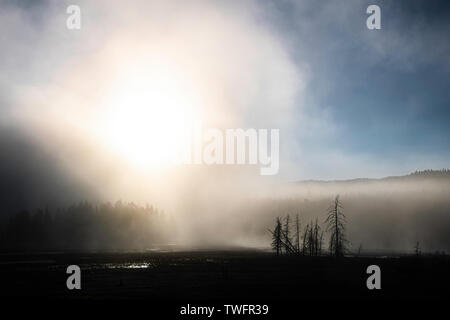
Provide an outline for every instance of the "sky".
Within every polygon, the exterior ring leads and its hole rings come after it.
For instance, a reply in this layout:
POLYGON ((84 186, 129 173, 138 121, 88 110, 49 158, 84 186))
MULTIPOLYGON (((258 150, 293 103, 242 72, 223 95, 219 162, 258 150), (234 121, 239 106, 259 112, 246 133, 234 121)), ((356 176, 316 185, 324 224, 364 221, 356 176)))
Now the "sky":
MULTIPOLYGON (((130 122, 127 127, 118 127, 107 112, 109 106, 147 89, 141 84, 153 83, 155 94, 163 93, 158 102, 177 96, 189 112, 173 111, 171 125, 159 120, 161 112, 145 114, 154 119, 150 126, 173 132, 187 118, 195 114, 204 115, 208 125, 224 128, 280 128, 280 170, 276 180, 375 178, 407 174, 415 170, 448 168, 450 160, 450 44, 450 3, 446 1, 270 1, 131 1, 113 5, 108 1, 0 0, 0 138, 2 190, 12 192, 17 202, 33 193, 42 180, 52 184, 45 197, 61 198, 55 189, 86 198, 95 197, 103 185, 120 185, 114 195, 129 187, 129 179, 143 175, 129 158, 119 155, 124 151, 108 133, 112 126, 114 133, 130 131, 141 116, 125 118, 130 122), (67 30, 65 9, 72 3, 81 7, 82 30, 67 30), (366 9, 372 3, 381 7, 381 30, 368 30, 366 9)), ((166 181, 165 175, 157 173, 157 182, 166 181)), ((134 151, 144 149, 135 140, 134 151)), ((152 140, 155 148, 165 149, 152 140)))
POLYGON ((407 173, 416 169, 448 167, 449 132, 447 124, 449 119, 449 81, 450 61, 448 53, 450 48, 449 33, 449 3, 434 1, 393 1, 378 2, 382 12, 382 30, 369 30, 364 27, 362 12, 369 2, 354 1, 344 6, 326 2, 315 10, 310 5, 311 13, 294 10, 283 28, 300 31, 300 37, 293 36, 293 51, 307 51, 306 56, 311 78, 306 89, 305 115, 320 122, 311 135, 299 135, 300 149, 304 149, 306 159, 312 152, 314 161, 308 169, 316 171, 317 161, 322 164, 325 174, 333 177, 398 175, 407 173), (330 166, 330 159, 336 160, 335 167, 330 166), (301 19, 310 14, 314 16, 305 21, 301 19), (345 174, 335 173, 340 167, 345 174), (301 29, 303 23, 307 25, 306 31, 301 29), (317 136, 324 140, 317 144, 317 136), (328 153, 331 158, 321 156, 328 153), (305 38, 309 45, 304 45, 305 38), (333 17, 330 12, 336 13, 333 17))

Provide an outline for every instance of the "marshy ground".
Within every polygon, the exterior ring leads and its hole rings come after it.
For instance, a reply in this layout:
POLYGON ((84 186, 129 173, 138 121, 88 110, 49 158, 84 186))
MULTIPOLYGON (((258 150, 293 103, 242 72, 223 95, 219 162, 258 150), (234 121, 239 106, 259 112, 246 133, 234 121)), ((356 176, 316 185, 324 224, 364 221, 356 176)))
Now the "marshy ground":
POLYGON ((164 252, 126 253, 50 253, 28 254, 0 254, 0 276, 2 280, 1 296, 6 297, 97 300, 114 299, 134 299, 173 300, 189 302, 200 301, 246 301, 261 302, 285 300, 347 300, 450 299, 450 260, 448 256, 398 257, 348 257, 337 261, 329 257, 276 256, 270 252, 247 250, 164 252), (66 267, 73 264, 80 266, 82 290, 68 290, 66 286, 66 267), (373 263, 381 268, 381 290, 368 290, 366 286, 366 268, 373 263))

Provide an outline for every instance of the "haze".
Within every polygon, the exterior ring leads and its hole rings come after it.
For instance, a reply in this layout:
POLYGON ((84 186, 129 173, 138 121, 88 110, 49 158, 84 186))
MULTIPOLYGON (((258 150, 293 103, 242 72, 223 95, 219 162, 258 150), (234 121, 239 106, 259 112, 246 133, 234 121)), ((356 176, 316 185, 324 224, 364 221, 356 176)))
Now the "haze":
POLYGON ((448 105, 450 100, 449 19, 438 13, 449 4, 435 1, 425 8, 406 2, 380 2, 383 9, 383 29, 372 32, 365 27, 367 1, 334 2, 326 1, 318 5, 313 1, 135 1, 112 5, 107 1, 78 1, 82 14, 82 30, 67 30, 66 25, 68 1, 3 1, 0 5, 0 158, 2 217, 22 209, 55 208, 86 200, 96 203, 121 200, 153 204, 175 219, 180 227, 171 241, 181 244, 268 246, 267 228, 272 227, 275 217, 300 212, 304 220, 323 218, 329 201, 340 193, 348 214, 350 240, 369 249, 410 250, 417 240, 428 250, 450 250, 448 180, 423 178, 395 181, 294 185, 289 183, 307 179, 325 180, 400 176, 419 170, 449 168, 450 116, 448 105), (172 166, 171 162, 184 147, 182 143, 190 124, 199 122, 207 128, 280 128, 280 173, 273 177, 261 177, 258 166, 172 166))

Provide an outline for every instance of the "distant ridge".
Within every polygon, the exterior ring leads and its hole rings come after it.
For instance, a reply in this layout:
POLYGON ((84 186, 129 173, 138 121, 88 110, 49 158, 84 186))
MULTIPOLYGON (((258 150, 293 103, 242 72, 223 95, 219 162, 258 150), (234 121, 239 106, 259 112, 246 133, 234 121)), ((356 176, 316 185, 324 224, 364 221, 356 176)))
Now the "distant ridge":
POLYGON ((294 181, 293 183, 351 183, 366 182, 385 181, 412 179, 422 178, 445 179, 450 179, 450 169, 446 169, 436 170, 426 169, 428 170, 416 171, 411 173, 407 175, 399 176, 389 176, 381 178, 360 178, 348 179, 326 180, 317 180, 313 179, 305 180, 294 181))

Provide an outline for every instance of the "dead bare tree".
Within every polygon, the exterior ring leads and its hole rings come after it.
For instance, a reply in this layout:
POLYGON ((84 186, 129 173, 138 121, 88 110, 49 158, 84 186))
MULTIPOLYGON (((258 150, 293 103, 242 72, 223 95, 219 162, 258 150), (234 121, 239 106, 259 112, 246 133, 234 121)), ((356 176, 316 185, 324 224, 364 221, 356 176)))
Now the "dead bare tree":
POLYGON ((319 255, 319 249, 320 245, 319 243, 320 241, 319 237, 320 227, 318 223, 318 219, 316 218, 313 235, 314 251, 314 255, 317 256, 319 255))
POLYGON ((320 256, 322 255, 323 239, 323 231, 321 231, 321 233, 319 241, 319 246, 318 255, 320 256))
POLYGON ((296 253, 295 247, 292 242, 290 235, 289 216, 287 216, 285 222, 284 226, 282 225, 281 218, 277 217, 276 221, 276 225, 274 230, 267 229, 272 235, 272 249, 279 255, 283 253, 287 254, 291 254, 296 253))
POLYGON ((290 217, 288 214, 285 218, 285 221, 283 231, 283 240, 285 251, 285 253, 290 253, 290 246, 291 242, 290 233, 290 217))
POLYGON ((275 227, 273 231, 269 230, 272 234, 272 248, 276 253, 278 255, 282 254, 282 227, 281 220, 278 216, 276 219, 276 223, 275 227))
POLYGON ((345 216, 342 211, 342 205, 339 199, 339 195, 337 195, 332 204, 329 208, 327 213, 327 217, 325 221, 327 227, 327 231, 331 233, 330 237, 330 241, 329 245, 330 253, 336 257, 340 257, 343 256, 346 250, 347 241, 345 235, 345 228, 346 220, 345 216))
POLYGON ((299 254, 300 252, 300 223, 299 216, 297 213, 296 217, 295 226, 295 245, 296 253, 299 254))
POLYGON ((309 228, 309 224, 307 224, 304 230, 303 236, 302 249, 302 254, 305 255, 306 255, 308 246, 308 240, 309 228))
POLYGON ((276 217, 276 224, 273 230, 268 230, 272 235, 272 248, 278 255, 283 254, 299 254, 313 256, 319 256, 322 254, 323 238, 323 231, 322 231, 317 218, 306 225, 302 233, 299 216, 297 213, 295 221, 295 233, 291 236, 290 216, 288 215, 284 218, 284 222, 280 217, 276 217))
POLYGON ((315 222, 312 221, 306 225, 303 235, 303 242, 302 251, 303 255, 316 256, 321 255, 321 250, 323 238, 323 231, 321 234, 321 229, 319 225, 317 218, 315 222))
POLYGON ((314 232, 315 234, 313 222, 311 222, 309 230, 307 239, 308 239, 307 245, 309 254, 311 256, 313 256, 315 251, 315 245, 314 232))

